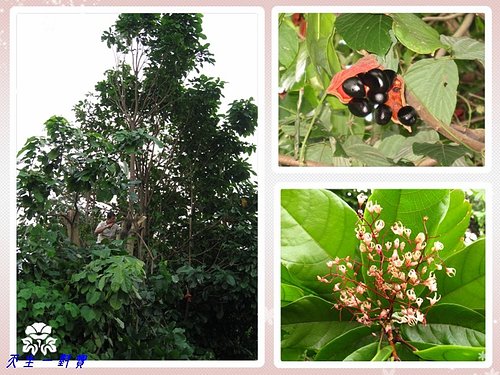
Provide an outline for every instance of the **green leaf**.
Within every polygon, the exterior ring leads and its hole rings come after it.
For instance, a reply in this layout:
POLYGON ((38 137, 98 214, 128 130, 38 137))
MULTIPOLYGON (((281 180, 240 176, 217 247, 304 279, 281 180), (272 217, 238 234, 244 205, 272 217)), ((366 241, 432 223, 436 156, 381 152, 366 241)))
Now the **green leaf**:
POLYGON ((101 295, 101 294, 99 291, 95 290, 90 290, 86 295, 86 302, 90 305, 94 305, 99 299, 101 295))
POLYGON ((439 165, 444 166, 450 166, 458 159, 462 157, 467 154, 468 150, 465 146, 461 145, 455 145, 445 144, 438 142, 434 144, 426 143, 413 143, 413 152, 418 155, 424 155, 429 157, 439 162, 439 165))
POLYGON ((102 291, 104 287, 106 282, 106 278, 105 276, 101 276, 98 283, 98 289, 102 291))
POLYGON ((429 54, 445 46, 440 42, 439 34, 436 30, 424 22, 421 18, 414 14, 397 13, 390 14, 394 20, 393 25, 394 34, 403 45, 414 52, 421 54, 429 54))
POLYGON ((429 309, 426 314, 426 319, 429 324, 443 324, 458 325, 462 327, 469 328, 479 332, 485 333, 485 316, 469 308, 456 304, 442 303, 441 300, 438 304, 429 309))
POLYGON ((481 62, 484 67, 485 61, 485 45, 484 43, 474 39, 466 37, 453 37, 441 35, 440 39, 443 44, 450 47, 453 57, 457 59, 472 60, 476 59, 481 62))
POLYGON ((485 334, 470 328, 459 326, 460 322, 453 324, 448 324, 430 323, 426 325, 418 325, 411 327, 402 324, 401 328, 405 336, 406 340, 423 343, 441 345, 453 345, 468 346, 481 347, 485 345, 485 334))
POLYGON ((282 303, 287 303, 292 302, 296 300, 305 296, 304 292, 301 288, 291 285, 283 283, 281 283, 281 299, 282 303))
POLYGON ((87 321, 85 322, 89 322, 96 319, 96 315, 93 309, 86 305, 85 305, 81 307, 80 312, 81 316, 87 321))
MULTIPOLYGON (((324 346, 316 355, 315 360, 328 360, 332 361, 347 360, 347 357, 360 348, 374 342, 378 343, 378 338, 372 335, 372 332, 381 328, 377 326, 370 327, 362 326, 358 326, 337 337, 324 346)), ((370 360, 373 356, 366 360, 370 360)))
POLYGON ((231 286, 235 286, 236 285, 236 281, 234 277, 232 275, 228 274, 227 274, 226 278, 226 282, 231 286))
POLYGON ((359 143, 346 146, 345 144, 343 148, 345 152, 350 158, 355 159, 360 161, 364 164, 368 166, 391 166, 393 165, 382 152, 376 148, 363 143, 359 143))
POLYGON ((415 96, 435 118, 442 122, 446 125, 450 124, 456 106, 457 94, 457 90, 459 79, 457 65, 453 60, 443 58, 439 59, 424 59, 417 62, 411 66, 405 76, 406 89, 412 92, 415 96))
MULTIPOLYGON (((390 190, 388 189, 378 189, 374 191, 368 200, 376 202, 382 206, 382 210, 380 218, 385 221, 385 226, 379 235, 387 241, 391 241, 395 237, 390 228, 396 221, 401 221, 403 225, 411 229, 415 235, 420 232, 424 232, 423 218, 427 216, 426 226, 429 236, 435 236, 437 231, 438 226, 444 217, 448 209, 450 201, 450 190, 416 189, 390 190)), ((365 211, 365 219, 370 220, 368 211, 365 211)))
POLYGON ((24 289, 20 290, 17 297, 20 298, 26 299, 26 300, 30 298, 31 297, 33 293, 31 289, 25 288, 27 289, 24 289))
POLYGON ((440 252, 441 259, 445 260, 459 248, 461 249, 463 245, 463 237, 465 232, 469 225, 472 210, 470 202, 466 200, 464 191, 459 189, 451 190, 449 208, 444 218, 440 224, 436 232, 438 236, 436 240, 440 241, 445 246, 440 252))
POLYGON ((337 72, 341 70, 341 65, 334 49, 334 29, 336 16, 331 13, 309 13, 307 16, 307 31, 306 42, 309 56, 317 74, 319 79, 327 86, 330 81, 332 76, 337 72))
POLYGON ((114 293, 109 300, 109 303, 114 310, 119 310, 122 306, 122 301, 119 297, 117 293, 114 293))
POLYGON ((392 354, 392 350, 391 346, 386 346, 377 352, 377 353, 372 359, 371 361, 386 361, 391 355, 392 354))
POLYGON ((295 60, 298 52, 299 46, 299 41, 297 33, 294 28, 292 24, 286 22, 282 22, 279 27, 279 62, 286 68, 290 67, 295 60))
POLYGON ((392 26, 392 21, 390 17, 382 14, 371 14, 355 13, 353 14, 341 14, 337 19, 336 25, 337 29, 349 47, 355 50, 366 50, 374 53, 378 55, 385 55, 391 46, 391 39, 389 32, 392 26))
POLYGON ((378 341, 375 341, 358 349, 354 351, 346 357, 345 356, 344 361, 373 361, 376 356, 377 358, 378 341))
MULTIPOLYGON (((421 131, 410 137, 402 137, 406 139, 404 139, 399 150, 394 150, 394 161, 397 162, 403 159, 408 161, 415 162, 423 158, 418 156, 413 153, 413 144, 417 142, 424 143, 434 143, 439 141, 439 134, 434 130, 430 129, 421 131)), ((397 137, 396 142, 398 143, 402 140, 397 137)), ((393 137, 389 137, 386 139, 390 139, 393 137)), ((384 139, 382 142, 386 141, 384 139)))
POLYGON ((65 310, 70 312, 72 318, 76 318, 78 316, 79 312, 78 306, 75 304, 71 302, 66 302, 64 306, 64 308, 65 310))
POLYGON ((453 345, 439 345, 426 349, 413 352, 421 358, 425 360, 442 361, 481 361, 481 354, 484 354, 485 350, 485 347, 473 347, 453 345))
POLYGON ((449 277, 443 272, 436 272, 438 291, 442 295, 441 302, 454 303, 473 309, 485 309, 485 239, 483 238, 474 242, 463 250, 450 257, 446 261, 446 267, 456 268, 456 275, 453 277, 449 277))
POLYGON ((303 190, 287 189, 281 191, 281 254, 282 264, 286 267, 296 286, 314 291, 331 299, 331 287, 317 281, 317 275, 324 275, 328 270, 325 263, 336 256, 343 257, 355 255, 358 241, 354 234, 354 227, 357 220, 356 214, 345 202, 330 191, 322 190, 303 190))
POLYGON ((455 304, 440 303, 429 310, 426 315, 427 324, 410 327, 402 324, 401 328, 404 338, 420 349, 414 353, 424 359, 433 360, 479 360, 479 353, 484 352, 485 340, 485 317, 471 309, 455 304))
POLYGON ((332 145, 328 142, 317 143, 311 144, 307 146, 306 155, 306 159, 309 160, 319 162, 324 164, 331 165, 333 157, 334 150, 332 149, 332 145))
POLYGON ((387 53, 383 56, 377 56, 378 61, 385 69, 389 69, 397 72, 399 67, 399 59, 397 51, 395 47, 397 44, 397 40, 394 34, 393 30, 389 30, 389 34, 391 39, 391 45, 387 53))
POLYGON ((282 352, 291 350, 297 353, 302 353, 307 350, 311 349, 318 350, 327 343, 360 324, 350 321, 349 314, 344 314, 344 319, 340 320, 340 312, 334 308, 332 303, 318 297, 312 296, 306 296, 282 307, 281 312, 281 328, 283 333, 281 344, 282 352))

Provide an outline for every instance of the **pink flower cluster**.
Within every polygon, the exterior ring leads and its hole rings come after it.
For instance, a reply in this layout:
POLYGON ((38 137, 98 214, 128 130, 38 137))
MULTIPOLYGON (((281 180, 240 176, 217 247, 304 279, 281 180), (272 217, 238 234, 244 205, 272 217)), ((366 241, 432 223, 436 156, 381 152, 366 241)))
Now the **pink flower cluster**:
POLYGON ((386 224, 381 218, 382 207, 375 202, 369 201, 366 206, 367 220, 363 215, 362 207, 368 197, 361 193, 358 197, 359 208, 358 213, 359 219, 355 229, 356 236, 360 241, 359 250, 363 262, 358 262, 350 257, 334 259, 326 263, 330 273, 323 276, 316 276, 321 283, 333 284, 332 292, 336 301, 334 306, 339 310, 348 310, 358 322, 365 325, 380 324, 389 334, 395 323, 413 325, 426 323, 425 313, 440 299, 435 273, 444 269, 447 275, 451 277, 456 274, 455 268, 446 268, 438 253, 445 247, 441 242, 429 238, 425 224, 428 217, 423 217, 424 231, 416 235, 400 221, 395 222, 390 228, 395 237, 392 241, 385 241, 381 233, 386 224), (366 274, 361 277, 360 272, 366 274))

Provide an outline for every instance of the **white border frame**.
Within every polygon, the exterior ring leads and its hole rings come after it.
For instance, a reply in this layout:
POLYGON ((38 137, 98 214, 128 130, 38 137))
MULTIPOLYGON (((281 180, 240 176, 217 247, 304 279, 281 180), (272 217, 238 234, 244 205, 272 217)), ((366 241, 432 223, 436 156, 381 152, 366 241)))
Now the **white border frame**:
MULTIPOLYGON (((262 162, 264 150, 264 141, 265 107, 264 61, 265 53, 264 48, 265 44, 264 33, 265 29, 264 8, 257 6, 236 6, 163 6, 159 7, 147 6, 132 6, 52 7, 35 6, 29 7, 12 7, 10 13, 10 54, 9 58, 10 68, 10 156, 10 209, 13 213, 17 212, 16 205, 16 116, 16 56, 17 50, 16 39, 17 15, 39 13, 62 14, 145 13, 213 13, 230 14, 241 13, 257 15, 257 41, 259 46, 257 60, 258 97, 256 103, 258 107, 257 146, 258 219, 258 326, 258 342, 257 359, 253 361, 215 361, 161 360, 118 360, 114 361, 86 360, 82 368, 258 368, 263 366, 265 361, 265 263, 264 254, 265 242, 263 213, 265 209, 263 188, 264 184, 264 166, 262 162)), ((10 240, 13 247, 9 249, 10 258, 9 265, 10 277, 9 346, 12 353, 16 353, 17 310, 16 305, 17 296, 16 253, 16 220, 11 218, 9 230, 10 240)), ((36 360, 34 367, 39 368, 58 368, 58 361, 47 362, 36 360)), ((72 359, 70 366, 75 367, 76 361, 72 359)))
POLYGON ((359 173, 361 168, 365 168, 362 172, 389 173, 434 173, 438 174, 445 173, 487 173, 492 171, 492 136, 493 130, 492 113, 492 11, 490 7, 482 6, 350 6, 275 6, 272 10, 272 60, 271 64, 272 74, 272 102, 271 120, 273 132, 272 137, 272 168, 274 173, 296 174, 297 172, 307 174, 321 174, 334 172, 351 173, 359 173), (280 167, 278 163, 279 151, 278 127, 279 117, 279 102, 277 91, 279 84, 279 64, 278 17, 279 13, 297 13, 295 12, 336 13, 420 13, 424 12, 447 13, 485 13, 485 130, 485 166, 477 167, 406 167, 402 166, 384 167, 367 166, 367 167, 280 167))
MULTIPOLYGON (((368 183, 358 183, 338 182, 336 183, 286 183, 276 184, 274 191, 274 233, 281 233, 281 190, 290 189, 412 189, 417 185, 419 189, 434 189, 438 188, 449 189, 484 189, 486 196, 486 225, 485 250, 486 254, 485 271, 485 291, 486 301, 485 312, 486 340, 485 361, 444 361, 434 362, 428 361, 416 362, 373 362, 355 361, 351 362, 335 361, 320 361, 316 362, 286 361, 281 361, 281 309, 280 304, 281 276, 279 271, 275 271, 274 280, 274 303, 275 307, 274 324, 274 358, 275 366, 279 368, 406 368, 488 368, 492 366, 494 349, 493 344, 493 264, 493 252, 492 241, 493 235, 492 214, 493 208, 492 201, 492 185, 484 183, 451 182, 436 183, 392 183, 388 182, 368 183)), ((274 270, 280 270, 281 264, 281 238, 277 235, 274 240, 274 270)))

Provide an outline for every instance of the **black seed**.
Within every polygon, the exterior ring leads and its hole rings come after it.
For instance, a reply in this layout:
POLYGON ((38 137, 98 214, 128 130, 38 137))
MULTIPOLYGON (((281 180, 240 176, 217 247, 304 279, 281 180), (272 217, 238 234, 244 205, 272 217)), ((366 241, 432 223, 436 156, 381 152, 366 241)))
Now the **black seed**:
POLYGON ((417 118, 417 114, 414 108, 410 106, 406 106, 401 108, 398 112, 398 118, 401 123, 405 125, 414 125, 416 122, 417 118))
POLYGON ((373 109, 373 105, 366 99, 354 98, 347 104, 349 109, 352 114, 358 117, 364 117, 371 113, 373 109))
POLYGON ((342 87, 345 93, 350 96, 354 98, 364 98, 366 94, 364 86, 361 80, 357 77, 352 77, 347 79, 342 83, 342 87))
POLYGON ((368 98, 372 103, 377 104, 382 104, 386 102, 388 98, 387 94, 382 92, 372 92, 371 89, 368 93, 368 98))
POLYGON ((384 70, 383 72, 385 75, 388 82, 389 87, 391 87, 397 74, 395 71, 391 70, 384 70))
POLYGON ((375 109, 373 113, 374 117, 376 123, 380 125, 384 125, 388 123, 391 119, 392 115, 392 109, 388 106, 384 104, 381 104, 375 109))
POLYGON ((369 87, 370 91, 375 93, 380 92, 387 92, 390 86, 387 78, 383 71, 379 69, 375 68, 367 72, 360 78, 363 84, 369 87))

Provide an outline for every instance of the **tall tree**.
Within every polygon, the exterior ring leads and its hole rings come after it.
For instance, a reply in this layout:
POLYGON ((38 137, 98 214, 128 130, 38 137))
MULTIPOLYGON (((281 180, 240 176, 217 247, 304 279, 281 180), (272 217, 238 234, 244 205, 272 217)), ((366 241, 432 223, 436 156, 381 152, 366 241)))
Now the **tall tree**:
MULTIPOLYGON (((247 158, 256 150, 245 138, 253 134, 257 123, 257 108, 251 99, 235 100, 224 115, 219 112, 224 84, 218 79, 195 74, 203 64, 214 62, 201 31, 202 16, 195 14, 122 14, 102 38, 117 55, 117 64, 75 108, 77 122, 74 126, 61 117, 53 117, 46 122, 47 136, 30 138, 19 154, 18 195, 19 218, 18 238, 21 280, 53 282, 64 307, 72 302, 80 312, 77 318, 93 324, 82 342, 78 337, 83 333, 68 325, 67 340, 91 349, 98 347, 103 359, 116 355, 119 349, 123 358, 154 358, 255 359, 257 350, 257 197, 255 177, 247 158), (120 242, 95 246, 93 231, 103 208, 112 206, 124 218, 127 250, 141 260, 120 253, 120 242), (174 337, 181 337, 171 349, 161 349, 174 337), (75 285, 76 294, 70 295, 67 285, 75 285), (83 258, 83 266, 74 260, 83 258), (149 275, 144 278, 143 267, 149 275)), ((38 318, 27 313, 19 324, 38 318)))

